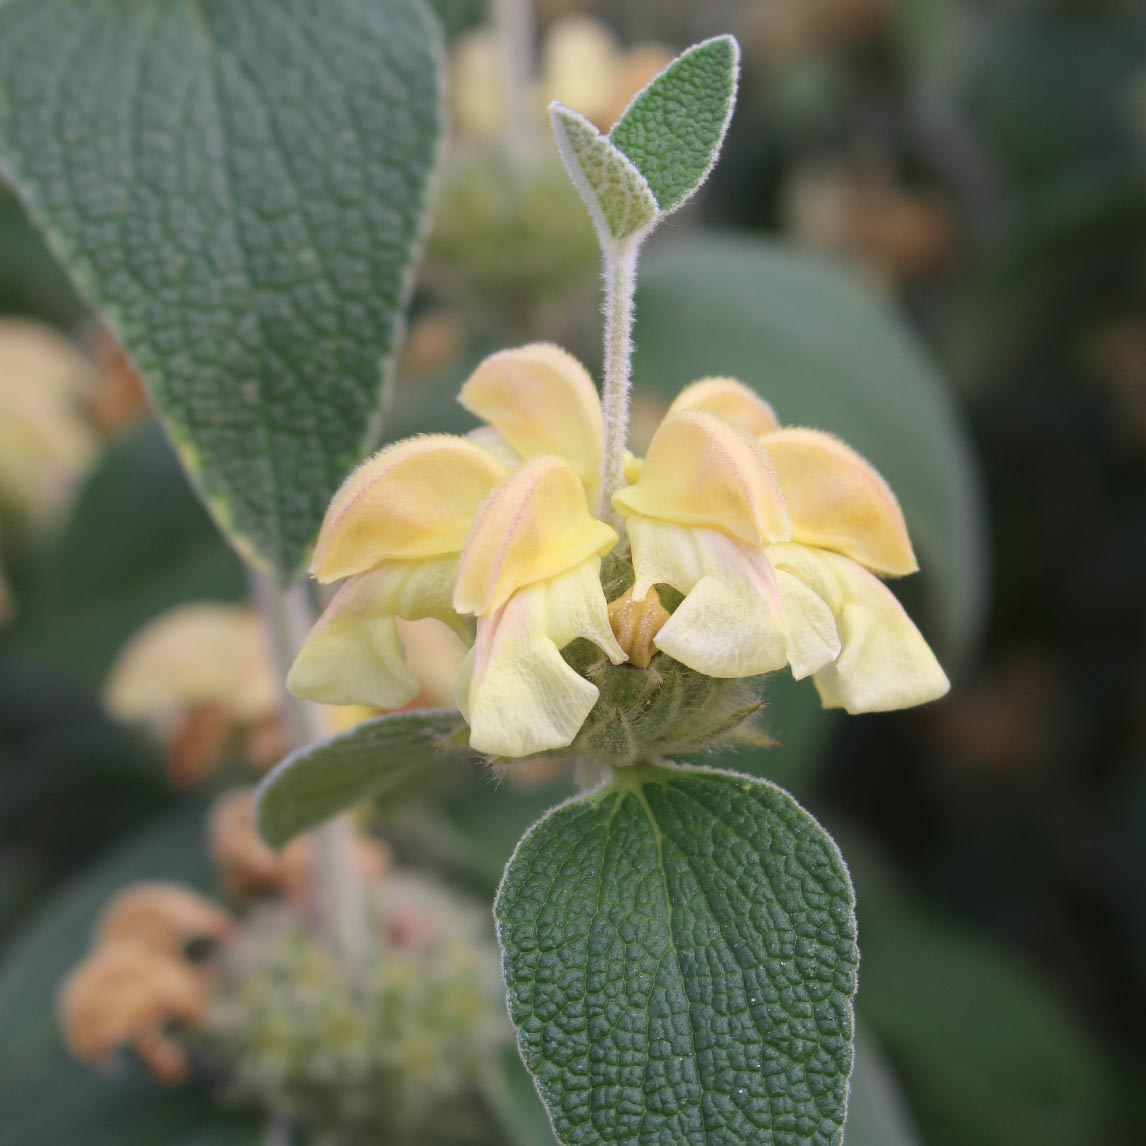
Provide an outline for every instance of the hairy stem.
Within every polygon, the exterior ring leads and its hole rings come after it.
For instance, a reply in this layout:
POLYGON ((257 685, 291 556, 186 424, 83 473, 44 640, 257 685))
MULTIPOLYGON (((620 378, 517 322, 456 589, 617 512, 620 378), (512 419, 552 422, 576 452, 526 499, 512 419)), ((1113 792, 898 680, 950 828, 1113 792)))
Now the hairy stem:
MULTIPOLYGON (((333 949, 347 962, 358 963, 369 950, 369 925, 365 887, 354 863, 352 821, 345 816, 321 826, 312 834, 316 909, 320 928, 333 949)), ((282 683, 313 623, 314 613, 305 585, 297 584, 284 592, 261 574, 253 574, 255 598, 271 636, 277 678, 282 683)), ((281 692, 281 705, 292 747, 300 747, 326 736, 317 705, 291 695, 283 685, 281 692)))
POLYGON ((604 320, 604 360, 603 405, 605 436, 601 473, 598 516, 623 534, 623 523, 612 504, 612 496, 624 482, 624 464, 628 438, 630 406, 632 341, 638 238, 603 242, 604 320))

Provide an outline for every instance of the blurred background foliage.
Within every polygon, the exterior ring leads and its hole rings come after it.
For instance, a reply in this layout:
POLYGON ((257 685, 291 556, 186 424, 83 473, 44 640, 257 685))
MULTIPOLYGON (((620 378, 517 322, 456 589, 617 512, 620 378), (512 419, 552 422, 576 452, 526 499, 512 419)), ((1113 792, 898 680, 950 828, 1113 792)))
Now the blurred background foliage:
MULTIPOLYGON (((740 104, 720 163, 703 195, 650 245, 641 271, 636 355, 638 443, 678 388, 699 375, 732 374, 762 390, 785 420, 840 432, 885 473, 903 500, 924 570, 903 596, 953 675, 952 695, 923 711, 845 719, 821 713, 812 689, 776 679, 769 716, 779 747, 728 761, 789 785, 835 832, 857 882, 861 926, 860 1065, 847 1142, 1078 1146, 1146 1140, 1146 624, 1146 5, 1105 0, 538 0, 541 87, 578 105, 578 79, 640 75, 638 48, 678 49, 706 35, 733 30, 745 49, 740 104)), ((76 475, 70 511, 43 530, 7 505, 0 516, 0 551, 9 607, 0 642, 0 1097, 11 1146, 75 1140, 182 1144, 257 1140, 242 1118, 218 1118, 196 1092, 157 1096, 127 1066, 109 1083, 64 1060, 53 1021, 54 994, 107 895, 129 880, 162 876, 211 885, 202 849, 203 787, 190 794, 171 781, 170 744, 110 717, 102 698, 116 657, 143 625, 182 603, 244 600, 245 576, 197 502, 123 363, 35 234, 14 197, 0 185, 0 318, 32 318, 70 336, 92 367, 83 402, 99 454, 76 475)), ((435 0, 452 47, 456 128, 387 435, 468 426, 452 396, 481 355, 513 339, 556 338, 594 365, 599 341, 592 238, 541 127, 525 167, 490 108, 477 0, 435 0)), ((520 832, 569 787, 569 779, 532 767, 495 788, 477 769, 441 776, 374 815, 400 859, 487 899, 520 832)), ((510 1062, 494 1103, 515 1141, 544 1141, 532 1090, 510 1062)))

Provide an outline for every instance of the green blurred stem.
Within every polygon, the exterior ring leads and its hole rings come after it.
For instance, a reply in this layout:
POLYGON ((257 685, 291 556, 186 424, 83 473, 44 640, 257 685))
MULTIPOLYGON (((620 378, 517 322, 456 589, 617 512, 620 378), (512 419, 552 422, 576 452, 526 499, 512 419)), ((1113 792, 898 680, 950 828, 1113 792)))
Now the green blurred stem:
POLYGON ((604 453, 602 462, 598 516, 624 535, 623 522, 612 504, 612 496, 624 483, 624 465, 628 438, 631 379, 632 333, 634 318, 634 299, 639 238, 631 237, 624 240, 603 241, 604 318, 604 360, 603 405, 605 429, 604 453))
MULTIPOLYGON (((311 836, 313 842, 315 899, 320 928, 333 949, 348 963, 359 964, 369 953, 369 923, 365 886, 354 862, 354 842, 351 818, 345 815, 318 828, 311 836)), ((315 616, 306 584, 296 584, 284 591, 260 573, 252 573, 254 595, 271 636, 277 679, 282 683, 281 706, 292 747, 297 748, 321 739, 326 735, 317 705, 293 696, 285 687, 286 674, 314 623, 315 616)))
POLYGON ((491 0, 492 18, 501 52, 506 106, 505 135, 506 149, 511 161, 519 169, 525 165, 535 128, 532 91, 534 22, 531 0, 491 0))

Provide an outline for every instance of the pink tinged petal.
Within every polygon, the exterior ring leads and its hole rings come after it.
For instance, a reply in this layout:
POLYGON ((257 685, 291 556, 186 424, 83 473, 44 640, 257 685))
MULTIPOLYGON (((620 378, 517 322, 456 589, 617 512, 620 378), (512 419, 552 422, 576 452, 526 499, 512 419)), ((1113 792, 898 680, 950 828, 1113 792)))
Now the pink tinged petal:
POLYGON ((599 690, 576 672, 561 658, 560 649, 578 637, 587 638, 602 648, 614 663, 622 663, 627 656, 612 634, 599 577, 600 558, 594 557, 560 576, 519 589, 496 612, 479 618, 476 642, 459 675, 456 700, 471 729, 470 744, 475 750, 493 755, 517 757, 564 747, 572 742, 596 702, 599 690))
POLYGON ((687 410, 699 410, 718 416, 753 437, 778 429, 780 424, 773 407, 749 387, 732 378, 714 377, 700 380, 685 388, 672 403, 669 413, 687 410))
POLYGON ((831 615, 825 606, 812 625, 806 627, 807 609, 798 614, 799 627, 793 628, 785 608, 788 602, 763 551, 713 530, 686 527, 633 517, 628 524, 637 578, 633 593, 638 600, 655 584, 666 583, 687 596, 658 633, 653 643, 663 652, 691 668, 712 677, 733 678, 758 675, 777 670, 793 660, 803 675, 834 658, 839 648, 831 615))
POLYGON ((514 451, 526 458, 552 454, 567 460, 582 481, 591 485, 598 480, 603 448, 604 431, 602 409, 594 383, 585 368, 573 357, 552 343, 537 343, 497 353, 483 361, 463 386, 458 399, 465 408, 495 428, 514 451))
POLYGON ((383 560, 435 557, 460 552, 479 506, 508 472, 501 461, 472 441, 448 435, 430 435, 397 442, 375 454, 349 476, 330 504, 318 540, 310 571, 324 583, 362 572, 383 560))
POLYGON ((396 561, 384 563, 345 582, 310 633, 288 675, 287 686, 292 693, 324 704, 360 705, 389 710, 404 707, 418 695, 423 687, 408 665, 395 618, 418 620, 431 617, 446 623, 463 635, 466 627, 450 606, 457 565, 456 556, 429 561, 396 561))
POLYGON ((799 543, 834 550, 883 575, 905 575, 918 569, 902 512, 895 496, 883 477, 860 455, 831 434, 809 429, 789 428, 767 434, 761 439, 784 489, 793 528, 793 539, 799 543))
POLYGON ((749 436, 712 414, 688 410, 667 416, 654 437, 636 483, 616 493, 614 503, 623 516, 638 515, 679 524, 707 527, 757 546, 791 537, 791 525, 780 484, 763 449, 749 436))
POLYGON ((851 713, 895 710, 922 704, 943 696, 949 689, 949 681, 928 645, 890 590, 864 567, 834 552, 793 544, 771 547, 767 552, 776 567, 802 580, 833 609, 843 647, 837 661, 815 673, 814 680, 825 707, 840 707, 851 713))
POLYGON ((488 615, 505 603, 514 592, 528 585, 554 577, 612 549, 617 540, 616 532, 590 515, 584 487, 569 463, 553 455, 530 459, 498 486, 481 508, 462 554, 453 606, 461 614, 488 615))

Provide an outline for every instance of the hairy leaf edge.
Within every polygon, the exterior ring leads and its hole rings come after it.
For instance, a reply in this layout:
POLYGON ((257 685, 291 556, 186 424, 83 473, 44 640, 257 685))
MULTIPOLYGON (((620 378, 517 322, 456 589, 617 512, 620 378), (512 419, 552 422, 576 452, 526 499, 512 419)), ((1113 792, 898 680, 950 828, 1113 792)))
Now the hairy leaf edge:
POLYGON ((728 42, 732 55, 732 85, 726 101, 726 109, 722 126, 707 167, 693 187, 674 207, 667 211, 661 209, 661 218, 673 213, 694 197, 707 180, 719 159, 738 101, 742 53, 737 38, 728 32, 701 41, 691 46, 681 53, 660 73, 655 76, 633 96, 604 138, 612 142, 612 134, 646 92, 669 70, 679 61, 708 46, 720 42, 728 42))
MULTIPOLYGON (((397 718, 422 717, 430 718, 460 716, 454 708, 434 708, 391 713, 376 717, 329 737, 302 746, 289 753, 261 779, 256 787, 254 798, 254 812, 256 829, 260 837, 271 847, 277 850, 299 836, 330 819, 325 820, 281 838, 269 833, 265 811, 266 803, 279 780, 303 759, 312 755, 317 748, 353 739, 363 728, 397 718)), ((434 738, 428 746, 431 754, 427 761, 451 749, 448 736, 434 738)), ((383 776, 380 781, 389 777, 383 776)))
MULTIPOLYGON (((847 862, 834 838, 804 806, 784 788, 768 779, 729 769, 720 769, 660 759, 654 766, 666 772, 694 773, 749 783, 771 789, 789 800, 804 820, 809 821, 820 831, 830 846, 831 853, 845 875, 849 891, 849 917, 856 940, 857 962, 851 977, 848 1013, 849 1052, 847 1082, 844 1095, 839 1146, 843 1146, 855 1064, 856 1023, 855 1006, 859 983, 859 967, 861 956, 858 940, 857 904, 854 885, 847 862)), ((510 1012, 507 969, 508 957, 498 911, 508 874, 524 845, 540 827, 554 815, 573 805, 601 803, 618 783, 617 773, 625 769, 618 769, 588 790, 575 793, 550 808, 522 834, 508 859, 492 903, 492 912, 499 949, 502 980, 506 987, 506 1003, 519 1057, 530 1077, 557 1141, 563 1142, 538 1076, 526 1060, 521 1033, 510 1012)), ((631 788, 633 782, 622 780, 631 788)), ((633 793, 640 799, 639 789, 633 793)))

